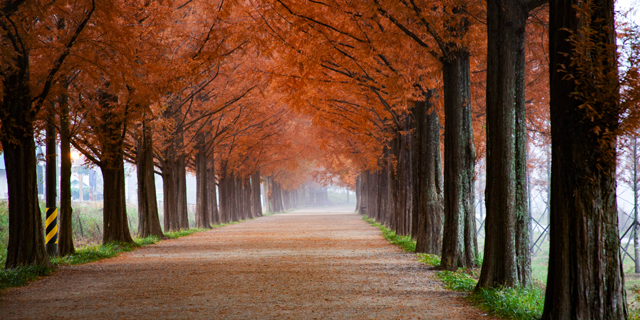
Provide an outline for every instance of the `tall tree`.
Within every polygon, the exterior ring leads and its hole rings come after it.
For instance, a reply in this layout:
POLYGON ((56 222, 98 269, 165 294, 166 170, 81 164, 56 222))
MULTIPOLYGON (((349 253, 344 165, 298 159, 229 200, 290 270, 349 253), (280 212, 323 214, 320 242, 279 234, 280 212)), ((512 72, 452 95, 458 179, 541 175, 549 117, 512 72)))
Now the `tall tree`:
MULTIPOLYGON (((73 241, 72 218, 73 216, 71 188, 71 175, 72 171, 71 152, 71 146, 70 142, 71 136, 70 127, 68 97, 67 93, 63 92, 59 97, 58 105, 60 109, 59 120, 60 150, 60 214, 58 252, 59 256, 66 256, 74 253, 75 249, 73 241)), ((67 89, 69 87, 64 79, 63 88, 67 89)))
POLYGON ((82 18, 78 19, 77 27, 68 38, 62 40, 61 50, 52 53, 53 59, 48 56, 42 69, 48 71, 40 78, 32 78, 31 73, 38 70, 32 68, 32 53, 40 35, 57 28, 48 29, 48 19, 43 16, 39 17, 36 13, 47 14, 47 10, 54 10, 53 6, 41 8, 39 3, 17 0, 4 2, 0 8, 0 26, 3 36, 0 41, 2 56, 2 67, 0 67, 0 87, 2 91, 2 101, 0 105, 0 139, 2 143, 7 173, 7 182, 9 193, 9 237, 5 267, 9 268, 29 264, 49 265, 50 263, 45 251, 41 214, 38 203, 37 192, 36 163, 34 133, 34 124, 35 118, 41 109, 54 83, 55 78, 79 35, 87 24, 95 8, 93 1, 87 10, 73 5, 71 12, 82 12, 82 18), (35 89, 30 86, 34 83, 39 83, 35 89))
POLYGON ((440 142, 440 124, 438 116, 433 100, 433 90, 425 92, 425 101, 416 101, 413 114, 416 123, 414 155, 414 210, 416 210, 415 224, 416 252, 420 252, 440 255, 442 248, 443 204, 443 183, 440 142))
POLYGON ((549 25, 552 153, 549 271, 547 281, 543 319, 628 319, 618 235, 615 170, 616 164, 616 137, 619 131, 620 103, 614 21, 614 6, 612 0, 579 1, 575 0, 551 0, 549 25))
POLYGON ((525 68, 525 33, 527 20, 530 11, 544 3, 544 0, 488 0, 487 6, 488 48, 487 52, 486 127, 486 163, 487 169, 485 198, 486 208, 485 233, 490 236, 485 239, 484 258, 478 287, 485 287, 527 285, 531 283, 531 273, 529 241, 529 214, 527 209, 526 156, 525 68))
POLYGON ((153 235, 163 238, 164 236, 159 219, 156 195, 155 175, 153 155, 153 150, 152 135, 150 125, 150 120, 143 115, 141 126, 137 141, 136 152, 137 177, 138 185, 138 237, 147 237, 153 235))

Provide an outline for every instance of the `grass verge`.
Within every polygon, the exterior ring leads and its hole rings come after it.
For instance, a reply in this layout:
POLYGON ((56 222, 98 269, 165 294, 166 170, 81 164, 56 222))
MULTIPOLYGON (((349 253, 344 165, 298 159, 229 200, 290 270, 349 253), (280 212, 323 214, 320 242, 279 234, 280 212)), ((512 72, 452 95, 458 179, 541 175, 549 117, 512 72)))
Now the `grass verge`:
POLYGON ((50 267, 35 265, 30 265, 28 266, 22 266, 10 269, 0 270, 0 291, 6 288, 22 286, 26 284, 31 281, 50 274, 56 269, 50 267))
MULTIPOLYGON (((475 290, 478 276, 477 271, 460 269, 455 272, 443 270, 436 273, 436 277, 442 281, 446 289, 468 293, 467 300, 482 309, 503 318, 521 320, 537 319, 541 318, 544 301, 544 288, 533 286, 525 288, 495 288, 475 290)), ((416 242, 409 237, 396 235, 395 232, 378 223, 373 219, 363 216, 365 221, 381 230, 384 238, 391 243, 399 246, 408 252, 415 252, 416 242)), ((432 266, 440 266, 440 257, 432 254, 416 253, 416 258, 423 263, 432 266)))
POLYGON ((398 235, 393 231, 378 223, 373 219, 367 217, 363 215, 363 219, 370 224, 378 228, 382 231, 383 237, 391 243, 400 247, 404 250, 408 252, 415 252, 416 246, 416 241, 412 240, 410 236, 404 236, 398 235))

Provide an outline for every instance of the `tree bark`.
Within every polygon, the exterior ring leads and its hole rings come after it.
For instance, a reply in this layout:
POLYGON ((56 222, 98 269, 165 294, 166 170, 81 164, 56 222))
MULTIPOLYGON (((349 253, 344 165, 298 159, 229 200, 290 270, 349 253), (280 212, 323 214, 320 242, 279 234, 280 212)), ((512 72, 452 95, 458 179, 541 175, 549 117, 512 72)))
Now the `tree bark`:
POLYGON ((195 157, 196 174, 197 192, 195 220, 196 224, 196 228, 211 228, 210 221, 210 213, 208 207, 209 202, 208 181, 209 177, 208 176, 205 137, 202 132, 198 138, 197 149, 195 157))
POLYGON ((474 209, 474 195, 473 188, 475 153, 473 142, 473 135, 470 104, 470 83, 469 52, 459 47, 442 60, 444 96, 445 122, 445 154, 444 183, 444 210, 445 214, 441 266, 447 270, 456 270, 460 267, 474 267, 477 253, 477 246, 474 209))
POLYGON ((160 224, 157 205, 155 179, 152 136, 148 119, 143 119, 141 125, 141 130, 140 135, 137 140, 136 161, 137 169, 138 193, 138 236, 143 238, 154 235, 164 239, 164 236, 160 224))
MULTIPOLYGON (((0 66, 0 80, 4 89, 4 93, 0 108, 0 118, 2 122, 0 129, 0 140, 2 144, 6 169, 9 200, 9 237, 5 267, 10 268, 22 265, 34 264, 51 266, 50 261, 45 249, 42 221, 37 194, 36 155, 33 123, 35 115, 32 109, 31 93, 29 87, 29 52, 25 50, 14 57, 15 67, 0 66)), ((6 45, 6 38, 3 37, 2 46, 6 45)))
POLYGON ((67 256, 75 253, 75 249, 73 241, 72 212, 73 213, 71 198, 71 180, 72 168, 70 142, 69 114, 68 97, 66 94, 62 94, 59 98, 60 116, 59 120, 60 124, 60 149, 61 153, 60 158, 61 162, 60 173, 60 202, 58 252, 59 256, 67 256))
POLYGON ((105 157, 100 167, 103 176, 104 188, 103 231, 103 245, 114 241, 133 243, 130 233, 128 222, 126 209, 125 186, 125 178, 123 157, 121 152, 116 152, 113 156, 105 157))
POLYGON ((440 144, 440 125, 438 115, 433 104, 433 91, 426 91, 425 96, 425 101, 416 102, 414 110, 414 116, 416 124, 414 143, 414 165, 413 170, 414 174, 413 205, 417 217, 415 226, 416 232, 416 252, 435 254, 440 255, 442 251, 442 233, 444 209, 443 198, 443 183, 440 144))
POLYGON ((550 0, 549 40, 550 48, 550 92, 552 151, 549 266, 544 309, 542 319, 628 319, 618 228, 616 193, 616 136, 619 119, 619 99, 611 96, 610 89, 617 97, 618 80, 615 47, 614 9, 612 0, 597 0, 589 3, 589 7, 578 13, 575 8, 586 5, 581 0, 550 0), (598 49, 576 47, 569 41, 571 32, 576 33, 585 31, 593 32, 588 40, 598 49), (582 107, 584 98, 575 94, 589 94, 589 108, 582 107), (585 86, 597 83, 599 87, 593 92, 584 92, 585 86), (571 58, 581 55, 591 60, 575 60, 571 58), (595 66, 598 72, 595 76, 588 71, 595 66), (589 109, 597 113, 598 117, 592 118, 589 109), (562 66, 566 67, 566 72, 559 72, 562 66))
POLYGON ((262 212, 261 198, 260 189, 260 171, 255 171, 251 178, 251 186, 252 190, 251 195, 252 206, 253 216, 255 217, 259 217, 263 215, 262 212))
MULTIPOLYGON (((51 266, 49 258, 45 249, 44 232, 37 194, 36 159, 36 154, 32 123, 23 119, 16 119, 16 126, 5 125, 8 119, 3 119, 2 134, 2 144, 6 168, 9 197, 9 238, 5 268, 13 268, 18 266, 31 264, 51 266), (9 141, 8 137, 13 137, 9 141)), ((4 101, 9 100, 7 94, 4 101)), ((30 106, 30 100, 26 106, 30 106)))
POLYGON ((176 160, 175 165, 177 193, 177 208, 179 228, 185 230, 190 228, 189 224, 188 211, 187 195, 186 184, 186 159, 184 154, 181 153, 184 147, 182 143, 182 139, 180 134, 178 147, 179 153, 176 160))
POLYGON ((478 287, 527 286, 531 281, 531 274, 529 244, 529 218, 526 206, 526 125, 524 80, 525 56, 525 32, 528 10, 525 2, 521 0, 489 0, 487 4, 488 50, 486 104, 487 108, 486 143, 487 157, 486 155, 487 172, 485 198, 486 207, 485 234, 490 235, 485 238, 484 257, 478 287))
POLYGON ((165 152, 165 159, 162 166, 163 190, 163 212, 164 228, 165 232, 170 231, 176 231, 180 229, 178 221, 177 206, 177 188, 175 174, 175 169, 173 153, 174 151, 172 147, 169 147, 165 152))

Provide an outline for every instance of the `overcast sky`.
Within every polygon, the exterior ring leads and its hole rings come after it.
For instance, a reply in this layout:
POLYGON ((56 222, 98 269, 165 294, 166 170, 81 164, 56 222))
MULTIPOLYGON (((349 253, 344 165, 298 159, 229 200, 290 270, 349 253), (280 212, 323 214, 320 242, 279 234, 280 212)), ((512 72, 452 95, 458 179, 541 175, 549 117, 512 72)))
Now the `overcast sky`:
POLYGON ((616 10, 623 12, 629 9, 630 8, 635 8, 633 17, 632 18, 637 22, 635 23, 640 23, 640 17, 638 14, 638 7, 640 6, 640 2, 637 0, 617 0, 616 3, 616 10))

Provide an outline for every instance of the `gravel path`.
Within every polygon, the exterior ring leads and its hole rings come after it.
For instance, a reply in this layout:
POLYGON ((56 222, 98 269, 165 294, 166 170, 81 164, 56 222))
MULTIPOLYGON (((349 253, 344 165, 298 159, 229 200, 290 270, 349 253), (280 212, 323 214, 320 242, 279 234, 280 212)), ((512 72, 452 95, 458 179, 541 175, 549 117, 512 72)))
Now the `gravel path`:
POLYGON ((480 311, 470 306, 457 294, 441 288, 432 271, 383 239, 379 231, 345 208, 324 212, 305 210, 265 217, 173 240, 164 241, 109 259, 78 266, 62 267, 54 274, 25 287, 6 290, 0 294, 0 319, 271 319, 489 319, 480 311))

